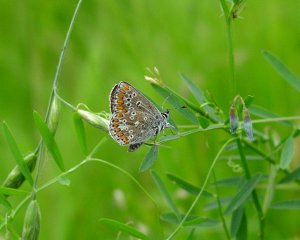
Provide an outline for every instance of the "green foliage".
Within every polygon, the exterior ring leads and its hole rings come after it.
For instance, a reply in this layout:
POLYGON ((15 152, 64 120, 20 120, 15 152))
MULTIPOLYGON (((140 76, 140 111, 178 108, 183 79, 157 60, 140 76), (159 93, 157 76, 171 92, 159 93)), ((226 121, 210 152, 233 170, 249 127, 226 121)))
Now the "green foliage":
POLYGON ((5 140, 8 144, 0 144, 1 160, 0 174, 3 178, 0 194, 0 238, 13 239, 66 239, 126 239, 130 237, 145 239, 288 239, 299 235, 299 223, 296 219, 300 210, 299 191, 300 181, 298 137, 299 133, 299 77, 289 69, 297 69, 299 34, 297 4, 290 5, 277 1, 252 2, 245 8, 246 0, 194 1, 135 1, 84 1, 76 22, 80 0, 71 19, 72 8, 69 2, 42 4, 33 1, 29 7, 22 2, 3 2, 0 14, 5 32, 0 40, 0 48, 3 52, 0 57, 1 79, 0 98, 1 118, 5 118, 12 130, 4 123, 0 143, 5 140), (153 100, 159 109, 170 109, 171 123, 176 128, 166 130, 144 144, 132 154, 112 140, 107 141, 110 114, 108 96, 114 83, 122 80, 129 81, 153 100), (51 89, 49 80, 53 74, 59 48, 62 49, 51 89), (154 69, 152 76, 141 79, 147 66, 154 69), (43 118, 35 111, 32 119, 32 107, 46 113, 43 118), (96 113, 78 102, 85 102, 101 113, 96 113), (46 161, 46 148, 56 162, 46 161), (242 102, 233 107, 235 95, 242 102), (263 24, 254 24, 254 19, 264 19, 263 24), (63 38, 70 20, 70 25, 63 45, 63 38), (268 42, 268 51, 259 51, 268 42), (10 162, 9 150, 16 161, 10 162))

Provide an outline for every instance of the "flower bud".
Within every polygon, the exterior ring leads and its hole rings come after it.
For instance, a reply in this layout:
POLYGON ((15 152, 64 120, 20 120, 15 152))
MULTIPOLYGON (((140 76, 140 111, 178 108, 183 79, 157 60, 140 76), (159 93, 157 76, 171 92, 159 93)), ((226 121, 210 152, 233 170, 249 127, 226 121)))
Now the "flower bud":
POLYGON ((36 200, 32 200, 29 204, 26 211, 25 216, 22 234, 22 240, 34 240, 38 239, 38 237, 40 229, 40 223, 41 215, 39 206, 37 201, 36 200))
POLYGON ((243 109, 243 115, 244 129, 249 139, 249 140, 253 140, 253 130, 252 123, 248 109, 245 106, 243 109))
POLYGON ((48 127, 51 132, 51 133, 55 134, 59 121, 60 111, 60 102, 55 95, 52 101, 49 115, 48 122, 48 127))
POLYGON ((103 131, 108 132, 109 122, 109 120, 97 114, 84 110, 78 109, 77 111, 81 118, 83 119, 92 125, 103 130, 103 131))
MULTIPOLYGON (((17 166, 13 168, 13 169, 9 174, 5 180, 3 184, 3 187, 11 188, 15 188, 16 189, 20 187, 24 181, 25 179, 24 175, 21 172, 19 167, 17 166)), ((27 155, 24 160, 30 172, 32 172, 34 168, 36 163, 37 157, 35 154, 31 153, 32 154, 27 155)))
POLYGON ((238 115, 236 113, 235 107, 233 103, 230 108, 230 120, 231 134, 234 134, 237 128, 238 128, 238 124, 239 120, 238 115))

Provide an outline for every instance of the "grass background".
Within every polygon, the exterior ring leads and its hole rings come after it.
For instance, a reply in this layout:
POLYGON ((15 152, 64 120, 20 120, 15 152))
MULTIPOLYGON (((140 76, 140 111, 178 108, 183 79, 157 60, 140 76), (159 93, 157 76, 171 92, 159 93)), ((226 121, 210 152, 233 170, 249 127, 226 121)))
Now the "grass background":
MULTIPOLYGON (((59 94, 74 105, 83 102, 96 112, 109 110, 108 96, 113 85, 122 80, 128 81, 160 104, 165 100, 160 98, 142 77, 147 74, 146 67, 158 67, 163 81, 174 90, 193 101, 192 97, 178 75, 178 71, 185 73, 202 89, 210 92, 226 114, 232 99, 229 88, 228 46, 224 19, 221 13, 219 1, 156 1, 125 0, 121 1, 104 0, 100 1, 84 1, 75 24, 67 51, 60 80, 59 94)), ((33 151, 40 137, 33 123, 32 110, 45 114, 55 71, 65 35, 77 1, 61 1, 55 0, 47 2, 17 0, 13 1, 1 1, 0 6, 0 121, 5 120, 12 130, 24 154, 33 151)), ((162 231, 157 222, 158 212, 144 193, 129 179, 121 173, 104 165, 90 163, 69 176, 72 184, 68 187, 56 184, 38 194, 42 215, 42 221, 40 239, 115 239, 116 234, 114 230, 98 222, 101 217, 108 217, 123 222, 133 222, 135 226, 144 227, 154 236, 162 231), (117 203, 115 196, 120 194, 124 197, 122 203, 117 203)), ((233 37, 236 61, 237 90, 242 96, 253 95, 255 103, 282 116, 299 115, 299 94, 282 79, 265 60, 261 53, 262 48, 273 52, 299 76, 300 48, 300 1, 265 0, 261 1, 248 1, 241 19, 235 20, 233 37)), ((172 148, 161 148, 154 168, 164 180, 184 213, 194 197, 182 197, 175 187, 163 176, 167 172, 171 172, 197 185, 201 185, 213 158, 227 136, 219 131, 185 137, 167 144, 172 148)), ((109 138, 98 153, 98 157, 111 162, 125 169, 135 176, 157 201, 161 212, 167 212, 165 204, 148 173, 138 173, 139 164, 149 149, 145 147, 134 153, 130 153, 109 138)), ((85 158, 79 148, 72 122, 72 111, 62 106, 61 120, 56 138, 68 169, 85 158)), ((300 239, 298 211, 273 211, 267 216, 266 239, 300 239)), ((0 176, 2 181, 15 164, 2 133, 0 139, 0 176)), ((43 182, 60 173, 51 159, 43 163, 40 182, 43 182)), ((248 226, 250 239, 254 239, 258 231, 254 207, 248 206, 248 226)), ((225 237, 220 225, 215 228, 204 228, 197 231, 199 235, 208 239, 225 237)), ((89 150, 107 134, 87 125, 89 150)), ((299 188, 276 190, 275 200, 280 200, 299 197, 299 188)), ((242 174, 233 173, 225 161, 220 161, 216 168, 217 178, 242 174)), ((202 200, 197 206, 196 211, 204 216, 218 217, 217 212, 204 212, 202 200)), ((268 165, 264 162, 250 162, 252 170, 264 169, 267 173, 268 165)), ((291 133, 288 128, 273 124, 273 128, 281 133, 283 137, 291 133)), ((20 233, 24 214, 20 214, 14 225, 20 233)), ((178 125, 187 123, 173 110, 172 115, 178 125)), ((297 144, 293 167, 299 166, 299 149, 297 144)), ((171 225, 161 224, 166 232, 172 229, 171 225)), ((234 193, 234 189, 226 189, 225 194, 234 193)), ((257 129, 263 130, 266 125, 256 125, 257 129)), ((184 237, 183 233, 178 235, 178 240, 184 237)), ((16 203, 21 199, 11 198, 16 203)), ((26 182, 23 188, 30 188, 26 182)))

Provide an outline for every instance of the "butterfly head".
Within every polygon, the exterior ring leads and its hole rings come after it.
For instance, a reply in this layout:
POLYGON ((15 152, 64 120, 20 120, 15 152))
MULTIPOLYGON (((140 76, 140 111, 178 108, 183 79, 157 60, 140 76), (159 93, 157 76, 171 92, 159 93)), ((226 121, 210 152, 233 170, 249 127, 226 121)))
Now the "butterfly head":
POLYGON ((165 128, 171 128, 175 129, 175 127, 171 124, 168 122, 169 118, 170 112, 171 111, 167 110, 166 111, 161 113, 162 116, 164 120, 163 130, 165 128))

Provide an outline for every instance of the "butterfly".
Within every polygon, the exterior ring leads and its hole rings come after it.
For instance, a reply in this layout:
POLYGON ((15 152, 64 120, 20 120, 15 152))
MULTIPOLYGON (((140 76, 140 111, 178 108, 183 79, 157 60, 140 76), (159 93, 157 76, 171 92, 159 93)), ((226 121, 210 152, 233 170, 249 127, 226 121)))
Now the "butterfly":
POLYGON ((125 146, 129 146, 128 151, 130 152, 134 151, 142 145, 145 141, 154 136, 155 136, 165 128, 174 128, 168 121, 169 117, 169 111, 161 112, 157 109, 157 107, 140 92, 127 82, 122 81, 114 86, 110 94, 110 106, 111 116, 109 124, 109 133, 113 139, 121 145, 125 146))

